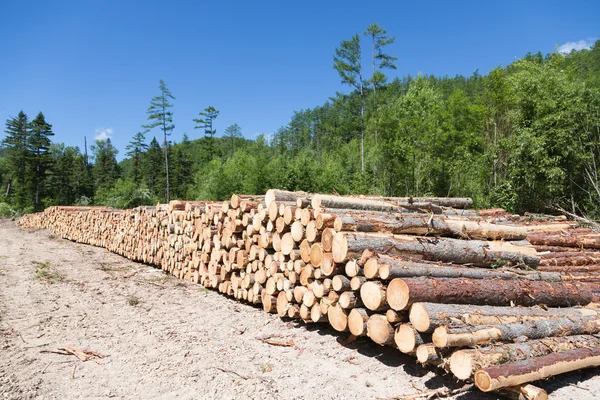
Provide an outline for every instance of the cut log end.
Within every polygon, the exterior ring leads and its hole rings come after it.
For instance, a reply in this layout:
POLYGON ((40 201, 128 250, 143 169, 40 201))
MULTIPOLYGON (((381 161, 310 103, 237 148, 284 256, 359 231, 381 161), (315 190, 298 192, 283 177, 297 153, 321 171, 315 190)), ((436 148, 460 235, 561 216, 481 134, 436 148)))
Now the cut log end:
POLYGON ((410 295, 410 290, 408 286, 402 279, 396 278, 391 281, 388 286, 386 296, 387 302, 391 308, 398 311, 407 309, 409 305, 410 295))
POLYGON ((374 281, 370 281, 363 284, 360 289, 360 296, 362 301, 366 308, 370 310, 375 311, 379 310, 387 306, 386 297, 386 292, 384 286, 379 282, 374 281))
POLYGON ((473 373, 473 358, 469 352, 458 350, 453 353, 450 358, 450 369, 456 378, 462 380, 466 380, 471 378, 473 373))
POLYGON ((420 303, 416 303, 411 306, 409 314, 409 319, 415 329, 420 332, 428 332, 430 328, 430 319, 427 311, 424 306, 420 303))

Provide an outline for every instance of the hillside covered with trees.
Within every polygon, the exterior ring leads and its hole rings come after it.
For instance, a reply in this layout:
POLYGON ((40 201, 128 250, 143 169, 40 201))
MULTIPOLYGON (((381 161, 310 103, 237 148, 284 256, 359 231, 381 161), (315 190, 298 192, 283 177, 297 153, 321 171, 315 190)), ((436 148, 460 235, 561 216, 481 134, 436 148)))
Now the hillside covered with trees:
POLYGON ((477 207, 502 207, 515 212, 546 212, 557 206, 579 214, 600 218, 600 40, 590 49, 565 54, 529 54, 508 66, 496 68, 485 75, 442 77, 420 75, 388 80, 385 73, 396 68, 396 58, 385 49, 395 39, 374 23, 363 33, 341 42, 333 57, 333 66, 350 92, 333 94, 327 103, 294 112, 288 124, 269 137, 260 136, 255 140, 245 139, 237 123, 218 133, 212 126, 220 111, 208 105, 194 121, 203 138, 172 143, 169 136, 176 128, 176 93, 170 93, 166 82, 160 81, 156 97, 149 99, 147 118, 140 116, 140 132, 133 132, 124 160, 117 163, 117 150, 109 139, 95 141, 87 150, 52 141, 52 125, 41 112, 31 119, 30 110, 18 111, 7 119, 0 154, 0 213, 34 211, 50 205, 92 204, 125 207, 164 202, 170 199, 225 199, 233 193, 263 193, 270 187, 328 193, 371 193, 392 196, 472 196, 477 207))

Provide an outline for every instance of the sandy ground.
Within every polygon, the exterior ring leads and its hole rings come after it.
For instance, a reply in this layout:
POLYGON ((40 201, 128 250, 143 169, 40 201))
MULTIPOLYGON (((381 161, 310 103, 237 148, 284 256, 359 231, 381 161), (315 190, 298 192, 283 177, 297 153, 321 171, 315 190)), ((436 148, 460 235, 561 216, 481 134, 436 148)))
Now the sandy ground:
MULTIPOLYGON (((89 399, 119 398, 170 399, 371 399, 413 394, 442 387, 458 388, 463 384, 416 365, 414 359, 362 339, 345 345, 345 337, 326 327, 317 327, 281 320, 254 307, 238 303, 196 285, 171 278, 149 266, 133 262, 99 248, 74 243, 58 238, 44 230, 19 230, 12 221, 0 221, 0 398, 15 399, 41 398, 54 399, 84 398, 89 399), (92 350, 107 357, 82 362, 74 356, 50 353, 64 347, 92 350), (280 347, 265 343, 266 339, 282 342, 294 342, 292 347, 280 347)), ((600 397, 600 370, 593 369, 574 373, 543 383, 556 399, 594 399, 600 397)), ((460 394, 460 399, 492 399, 497 397, 476 391, 460 394)))

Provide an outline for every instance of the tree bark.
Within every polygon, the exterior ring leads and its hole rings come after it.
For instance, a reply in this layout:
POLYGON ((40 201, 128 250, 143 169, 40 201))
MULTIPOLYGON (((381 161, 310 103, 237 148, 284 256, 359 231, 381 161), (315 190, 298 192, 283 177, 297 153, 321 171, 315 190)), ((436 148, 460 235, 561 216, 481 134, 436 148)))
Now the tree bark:
POLYGON ((464 380, 471 379, 474 373, 478 370, 500 364, 512 363, 553 353, 580 348, 593 348, 600 347, 600 338, 590 335, 574 335, 576 336, 555 337, 551 337, 519 343, 509 343, 477 349, 466 349, 455 351, 449 358, 450 371, 459 379, 464 380))
POLYGON ((413 326, 420 332, 432 332, 438 327, 444 325, 487 325, 517 323, 540 319, 591 316, 600 316, 600 311, 587 308, 553 308, 531 307, 507 307, 480 305, 482 306, 470 305, 444 304, 422 302, 413 304, 410 309, 409 318, 413 326))
POLYGON ((367 217, 353 216, 337 216, 334 222, 334 230, 339 231, 374 232, 387 232, 395 234, 410 234, 426 236, 432 235, 485 240, 489 239, 494 240, 521 240, 527 238, 527 231, 524 227, 491 224, 486 222, 450 219, 446 217, 438 216, 432 217, 428 215, 414 215, 393 215, 388 217, 378 216, 367 217))
POLYGON ((540 263, 535 249, 529 246, 520 246, 505 242, 454 239, 450 238, 432 238, 402 235, 386 235, 378 234, 338 232, 334 238, 332 250, 335 262, 344 262, 353 257, 358 258, 365 249, 392 254, 418 257, 428 260, 450 262, 461 264, 472 264, 477 266, 510 265, 526 265, 534 268, 540 263))
POLYGON ((586 348, 575 349, 539 357, 511 364, 507 364, 488 368, 480 370, 475 373, 475 383, 480 390, 486 392, 548 378, 553 376, 580 369, 600 366, 600 346, 592 349, 586 348))
POLYGON ((486 344, 496 341, 504 341, 513 340, 521 336, 531 339, 539 339, 548 337, 574 335, 593 334, 600 332, 600 317, 583 317, 579 318, 558 318, 543 320, 539 320, 522 323, 506 324, 490 326, 471 326, 451 327, 441 326, 436 328, 432 336, 433 343, 439 348, 452 347, 462 347, 486 344))
POLYGON ((267 209, 273 201, 281 202, 279 201, 288 202, 296 202, 300 198, 310 198, 311 194, 304 192, 297 192, 289 191, 274 189, 269 189, 266 193, 264 198, 267 209))
POLYGON ((593 294, 590 289, 579 284, 568 282, 552 282, 521 280, 507 280, 495 279, 491 280, 459 278, 408 278, 404 279, 396 278, 389 283, 386 293, 387 301, 391 309, 400 310, 405 310, 412 304, 418 302, 432 302, 450 304, 464 304, 506 306, 512 304, 530 306, 543 304, 550 307, 566 307, 576 305, 586 305, 592 301, 593 294))
POLYGON ((364 265, 364 273, 367 278, 374 279, 391 280, 395 278, 422 277, 451 278, 490 279, 520 279, 537 280, 555 282, 559 282, 563 279, 560 273, 499 269, 479 268, 459 265, 435 263, 431 262, 416 262, 406 258, 380 256, 370 258, 364 265))

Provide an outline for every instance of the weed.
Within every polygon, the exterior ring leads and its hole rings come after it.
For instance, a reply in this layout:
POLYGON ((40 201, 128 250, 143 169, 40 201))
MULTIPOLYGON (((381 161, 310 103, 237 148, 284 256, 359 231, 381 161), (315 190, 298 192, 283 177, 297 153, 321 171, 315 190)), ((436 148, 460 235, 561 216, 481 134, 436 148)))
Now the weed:
POLYGON ((139 297, 135 295, 128 295, 127 298, 127 304, 131 306, 135 306, 139 305, 142 301, 143 300, 139 297))
POLYGON ((36 266, 37 268, 35 277, 38 279, 43 279, 51 281, 59 281, 64 278, 58 273, 52 271, 50 263, 44 262, 38 262, 36 266))
POLYGON ((170 276, 168 275, 165 275, 161 276, 153 277, 153 278, 149 280, 155 283, 160 283, 158 284, 166 283, 170 278, 170 276))
POLYGON ((262 373, 267 373, 272 371, 272 365, 267 363, 265 363, 260 365, 260 369, 262 373))
POLYGON ((200 289, 198 289, 200 293, 209 293, 210 291, 210 290, 202 286, 200 287, 198 288, 200 289))

